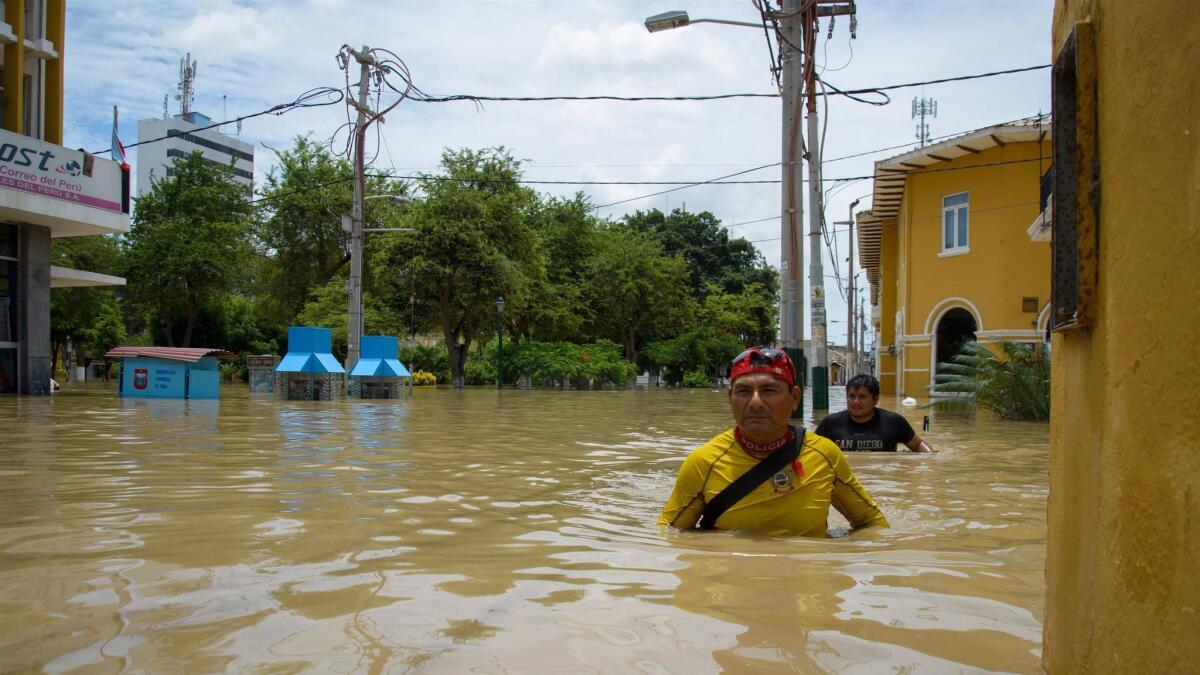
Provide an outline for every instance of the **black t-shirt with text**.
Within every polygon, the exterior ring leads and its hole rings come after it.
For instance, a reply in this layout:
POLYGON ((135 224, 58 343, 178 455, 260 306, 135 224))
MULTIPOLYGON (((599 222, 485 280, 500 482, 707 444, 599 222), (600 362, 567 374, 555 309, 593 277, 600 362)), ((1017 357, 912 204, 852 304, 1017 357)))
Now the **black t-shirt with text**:
POLYGON ((915 432, 907 420, 898 413, 876 408, 874 416, 867 422, 860 424, 852 419, 848 410, 829 415, 822 420, 816 429, 816 433, 833 441, 845 452, 856 451, 897 451, 897 443, 907 443, 913 439, 915 432))

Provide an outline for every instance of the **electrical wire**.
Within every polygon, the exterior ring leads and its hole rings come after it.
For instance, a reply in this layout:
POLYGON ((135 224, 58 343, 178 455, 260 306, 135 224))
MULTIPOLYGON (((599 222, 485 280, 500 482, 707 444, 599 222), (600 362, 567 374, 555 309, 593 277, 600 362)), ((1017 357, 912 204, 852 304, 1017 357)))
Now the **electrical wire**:
MULTIPOLYGON (((343 99, 343 94, 337 89, 330 87, 317 87, 300 94, 297 98, 290 102, 278 104, 267 109, 187 131, 193 133, 220 127, 227 124, 235 124, 250 119, 265 115, 272 114, 279 116, 296 109, 325 106, 340 103, 343 99), (311 102, 321 96, 335 96, 333 100, 318 102, 311 102)), ((162 136, 122 146, 126 149, 161 141, 175 137, 169 133, 162 136)), ((90 154, 101 154, 105 152, 111 152, 111 147, 95 151, 90 154)))
MULTIPOLYGON (((604 204, 591 207, 591 210, 596 210, 660 195, 700 185, 716 183, 731 178, 767 168, 780 165, 782 163, 776 162, 733 173, 707 180, 693 183, 670 189, 604 204)), ((780 181, 772 181, 777 183, 780 181)))
MULTIPOLYGON (((571 96, 500 96, 465 94, 437 96, 418 91, 411 99, 415 101, 426 103, 444 103, 461 101, 486 102, 540 102, 563 101, 606 101, 629 102, 664 101, 702 101, 744 98, 780 98, 780 93, 741 93, 683 96, 627 96, 605 95, 571 96)), ((945 83, 971 80, 1050 68, 1050 64, 1009 69, 976 74, 905 83, 844 90, 828 82, 824 82, 834 93, 860 102, 878 106, 887 105, 891 100, 886 91, 945 83), (883 101, 873 101, 862 98, 862 94, 877 94, 883 97, 883 101)), ((777 33, 783 41, 798 51, 803 52, 784 37, 777 27, 777 33)))

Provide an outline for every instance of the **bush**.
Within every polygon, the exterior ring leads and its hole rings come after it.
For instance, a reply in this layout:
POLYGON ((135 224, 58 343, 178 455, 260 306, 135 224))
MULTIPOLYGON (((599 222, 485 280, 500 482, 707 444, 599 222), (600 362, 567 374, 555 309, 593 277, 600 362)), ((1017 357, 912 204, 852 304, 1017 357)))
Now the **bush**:
POLYGON ((441 343, 433 345, 404 345, 399 348, 399 358, 411 372, 422 371, 435 375, 439 381, 446 382, 450 380, 448 357, 448 351, 441 343))
POLYGON ((713 379, 710 375, 703 371, 699 370, 694 370, 685 374, 682 381, 682 386, 690 388, 708 388, 712 387, 713 379))
POLYGON ((948 362, 940 363, 936 383, 927 387, 931 393, 949 395, 947 398, 935 399, 922 407, 948 410, 984 411, 1003 419, 1031 421, 1048 421, 1050 409, 1050 365, 1046 345, 1034 345, 1006 341, 1001 343, 1002 358, 978 342, 967 342, 948 362))
MULTIPOLYGON (((622 348, 614 342, 603 340, 588 344, 578 344, 567 342, 543 342, 526 340, 513 347, 511 353, 506 347, 505 360, 505 382, 513 382, 524 375, 528 375, 534 384, 555 386, 565 381, 578 383, 591 382, 597 385, 626 386, 636 378, 637 367, 622 357, 622 348)), ((492 377, 494 383, 495 345, 491 342, 484 351, 490 358, 492 377)))
POLYGON ((414 386, 434 386, 438 383, 438 379, 435 374, 421 370, 412 371, 412 382, 414 386))
MULTIPOLYGON (((741 341, 732 334, 718 332, 708 326, 700 326, 676 338, 650 343, 643 351, 643 356, 650 365, 661 367, 663 380, 672 387, 682 383, 687 387, 686 378, 694 372, 713 373, 728 365, 731 359, 744 349, 741 341)), ((711 383, 711 377, 705 373, 705 377, 711 383)))

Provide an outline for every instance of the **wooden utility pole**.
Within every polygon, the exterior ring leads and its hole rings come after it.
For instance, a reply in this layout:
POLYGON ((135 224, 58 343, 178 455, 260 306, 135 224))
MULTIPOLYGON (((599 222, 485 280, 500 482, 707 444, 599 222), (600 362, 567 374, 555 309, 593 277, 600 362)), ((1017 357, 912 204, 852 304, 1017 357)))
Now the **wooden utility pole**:
MULTIPOLYGON (((807 156, 809 168, 809 288, 811 303, 811 359, 812 404, 814 410, 828 410, 829 388, 827 342, 827 324, 822 257, 821 253, 824 215, 823 211, 819 122, 817 108, 817 81, 815 56, 819 17, 830 17, 830 34, 836 16, 847 15, 853 17, 856 11, 854 0, 806 0, 801 15, 804 62, 804 83, 807 114, 807 156)), ((852 19, 852 37, 854 32, 852 19)))
MULTIPOLYGON (((803 217, 803 179, 800 171, 803 159, 803 145, 800 140, 800 121, 802 114, 803 55, 799 48, 801 41, 803 14, 801 10, 801 0, 782 0, 780 14, 779 47, 781 56, 782 138, 781 241, 781 276, 780 335, 782 348, 790 354, 799 371, 803 366, 803 319, 804 303, 803 282, 800 276, 803 259, 798 227, 803 217)), ((793 413, 793 418, 803 418, 803 402, 793 413)), ((799 372, 802 378, 807 373, 799 372)))
POLYGON ((358 100, 349 103, 357 109, 357 118, 353 133, 354 149, 354 164, 353 201, 351 223, 351 268, 348 282, 348 341, 345 367, 348 373, 359 360, 363 322, 362 290, 363 280, 363 250, 365 197, 365 130, 370 110, 367 105, 371 67, 374 61, 369 48, 365 44, 359 52, 347 47, 349 52, 360 65, 360 77, 358 85, 358 100))

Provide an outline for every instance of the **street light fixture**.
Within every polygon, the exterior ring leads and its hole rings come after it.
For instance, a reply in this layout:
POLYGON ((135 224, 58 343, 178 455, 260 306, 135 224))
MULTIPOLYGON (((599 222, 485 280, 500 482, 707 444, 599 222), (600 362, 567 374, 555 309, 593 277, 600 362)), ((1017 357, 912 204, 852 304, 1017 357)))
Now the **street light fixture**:
POLYGON ((652 33, 686 26, 697 23, 715 23, 727 25, 741 26, 761 29, 763 24, 717 19, 691 19, 686 11, 674 10, 651 16, 646 19, 644 24, 648 31, 652 33))
POLYGON ((498 327, 498 355, 497 386, 499 390, 503 387, 503 313, 505 309, 506 302, 503 296, 498 296, 495 304, 497 309, 498 327))

